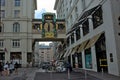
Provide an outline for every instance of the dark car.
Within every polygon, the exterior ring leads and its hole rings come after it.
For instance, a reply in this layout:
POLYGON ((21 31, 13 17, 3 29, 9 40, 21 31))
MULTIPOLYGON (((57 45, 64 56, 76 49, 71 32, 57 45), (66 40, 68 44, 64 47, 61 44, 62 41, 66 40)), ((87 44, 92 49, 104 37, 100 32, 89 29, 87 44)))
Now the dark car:
POLYGON ((42 62, 41 64, 41 68, 44 69, 50 69, 51 65, 50 62, 42 62))

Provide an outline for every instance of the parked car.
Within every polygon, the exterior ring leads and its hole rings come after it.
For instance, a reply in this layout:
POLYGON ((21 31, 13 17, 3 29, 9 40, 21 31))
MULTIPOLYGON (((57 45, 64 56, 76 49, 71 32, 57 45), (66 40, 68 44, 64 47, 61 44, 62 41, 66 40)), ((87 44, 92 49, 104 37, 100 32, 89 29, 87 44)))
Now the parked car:
POLYGON ((51 65, 50 62, 42 62, 40 65, 42 69, 50 69, 51 65))

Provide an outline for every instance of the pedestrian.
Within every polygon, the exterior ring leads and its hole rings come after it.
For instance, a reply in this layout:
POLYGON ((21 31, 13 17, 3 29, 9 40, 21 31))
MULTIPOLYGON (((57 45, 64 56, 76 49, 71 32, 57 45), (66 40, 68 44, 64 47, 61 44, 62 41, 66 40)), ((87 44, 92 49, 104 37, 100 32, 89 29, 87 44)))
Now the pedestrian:
POLYGON ((1 61, 0 63, 0 75, 2 76, 3 69, 3 65, 1 61))
POLYGON ((14 66, 15 68, 15 73, 18 74, 18 68, 19 66, 17 62, 16 62, 14 66))
POLYGON ((69 69, 70 73, 72 71, 72 67, 70 63, 68 61, 66 64, 67 72, 69 69))
POLYGON ((10 75, 14 70, 14 64, 11 62, 9 65, 10 75))
POLYGON ((9 63, 7 62, 4 66, 4 75, 7 76, 9 75, 9 66, 8 68, 9 63))

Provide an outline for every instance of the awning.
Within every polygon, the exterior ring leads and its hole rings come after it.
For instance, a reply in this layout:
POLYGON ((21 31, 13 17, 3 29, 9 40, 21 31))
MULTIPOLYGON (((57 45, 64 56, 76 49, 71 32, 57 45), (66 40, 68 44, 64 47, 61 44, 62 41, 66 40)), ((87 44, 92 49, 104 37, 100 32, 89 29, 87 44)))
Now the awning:
POLYGON ((67 55, 65 56, 69 56, 71 53, 72 49, 69 49, 69 51, 67 55))
POLYGON ((79 53, 84 50, 85 47, 89 40, 87 40, 82 43, 81 44, 77 52, 79 53))
POLYGON ((70 50, 67 50, 64 55, 63 57, 66 57, 69 51, 70 50))
POLYGON ((91 38, 87 45, 86 45, 85 49, 87 49, 94 45, 101 35, 103 33, 99 33, 101 34, 98 34, 91 38))
POLYGON ((77 46, 75 47, 74 47, 71 53, 73 55, 76 51, 77 53, 78 46, 77 46))
POLYGON ((63 57, 64 53, 64 52, 60 54, 60 59, 63 57))

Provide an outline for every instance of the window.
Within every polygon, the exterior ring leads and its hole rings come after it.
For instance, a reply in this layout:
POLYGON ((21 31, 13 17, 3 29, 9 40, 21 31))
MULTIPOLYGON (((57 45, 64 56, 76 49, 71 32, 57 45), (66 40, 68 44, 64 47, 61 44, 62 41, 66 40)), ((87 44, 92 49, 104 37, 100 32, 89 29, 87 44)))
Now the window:
POLYGON ((75 18, 78 18, 78 9, 79 8, 75 7, 75 18))
POLYGON ((89 33, 89 24, 88 19, 82 24, 83 28, 82 26, 83 32, 83 34, 84 36, 89 33))
POLYGON ((72 7, 72 0, 70 0, 70 4, 72 7))
POLYGON ((79 40, 81 36, 80 35, 80 30, 79 27, 76 31, 76 40, 79 40))
POLYGON ((73 16, 71 14, 70 18, 70 22, 72 27, 73 21, 73 16))
POLYGON ((68 37, 67 40, 67 46, 69 46, 70 40, 69 42, 70 37, 68 37))
POLYGON ((16 39, 12 40, 12 47, 15 48, 19 48, 20 46, 20 40, 19 39, 16 39))
POLYGON ((14 10, 14 17, 16 18, 20 18, 20 10, 14 10))
POLYGON ((4 43, 4 40, 0 40, 0 47, 3 47, 4 43))
POLYGON ((15 0, 15 6, 20 6, 20 0, 15 0))
POLYGON ((0 18, 5 18, 5 10, 0 10, 0 18))
POLYGON ((74 42, 74 33, 72 33, 71 36, 71 44, 75 43, 74 42))
POLYGON ((102 8, 101 7, 92 15, 93 19, 92 17, 93 23, 93 27, 94 29, 101 25, 103 23, 102 12, 102 8))
POLYGON ((1 22, 0 24, 0 33, 3 32, 4 32, 4 26, 1 22))
POLYGON ((0 6, 5 6, 5 0, 0 0, 0 6))
POLYGON ((18 23, 14 23, 13 26, 13 32, 20 32, 20 24, 18 23))

